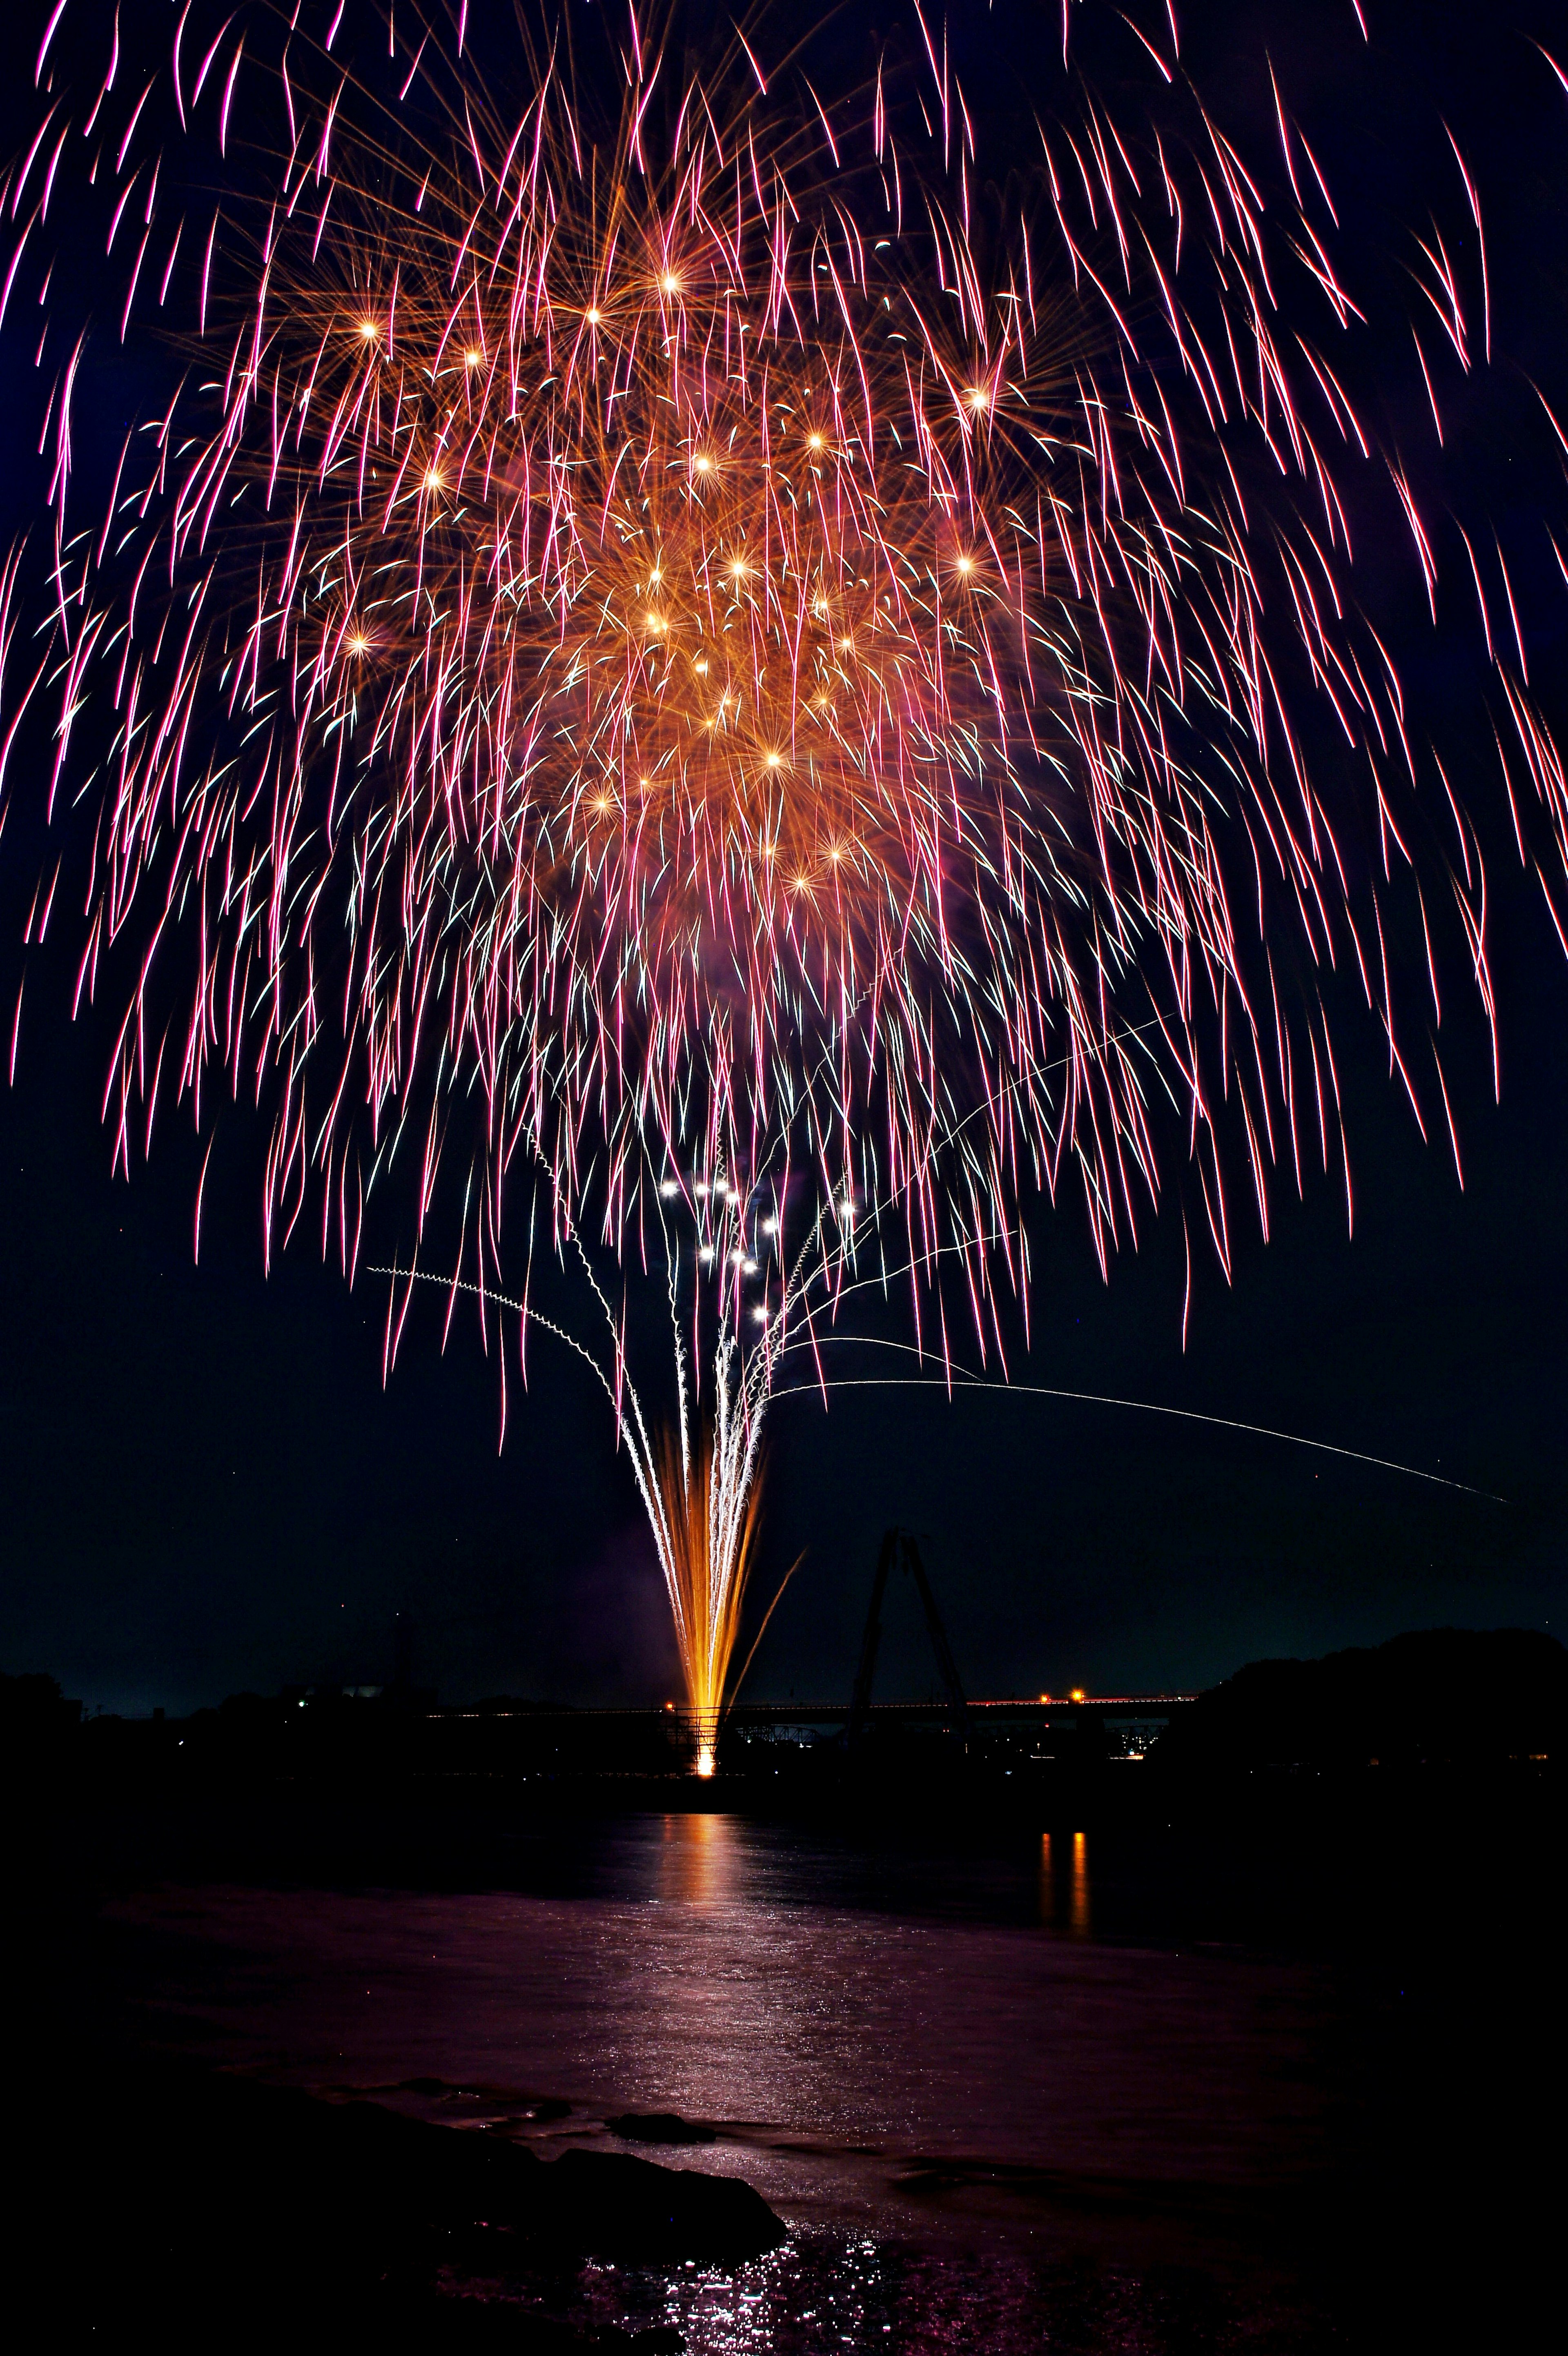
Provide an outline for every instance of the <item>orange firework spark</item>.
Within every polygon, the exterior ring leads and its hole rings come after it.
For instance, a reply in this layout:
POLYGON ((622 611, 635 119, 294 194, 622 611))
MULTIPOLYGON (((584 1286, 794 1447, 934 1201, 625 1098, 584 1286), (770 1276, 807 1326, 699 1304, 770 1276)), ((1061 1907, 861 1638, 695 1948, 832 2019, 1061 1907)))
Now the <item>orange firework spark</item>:
POLYGON ((882 263, 829 188, 807 219, 776 152, 761 162, 749 103, 724 135, 693 91, 660 177, 639 160, 635 107, 607 157, 577 169, 549 81, 500 160, 424 173, 416 220, 393 221, 338 181, 336 276, 316 247, 297 281, 279 246, 256 325, 270 337, 266 434, 244 434, 260 387, 239 383, 175 510, 177 545, 195 544, 214 493, 242 480, 289 522, 231 659, 253 704, 273 666, 286 664, 301 745, 289 789, 336 735, 376 777, 380 832, 356 898, 355 921, 372 924, 388 863, 404 861, 420 906, 399 905, 364 1017, 383 1087, 401 1094, 403 1033, 436 962, 463 976, 444 996, 447 1047, 481 1064, 499 1162, 519 1120, 568 1200, 585 1096, 632 1108, 636 1183, 650 1130, 671 1160, 750 1171, 803 1094, 818 1152, 858 1118, 889 1026, 909 1076, 893 1100, 895 1171, 914 1170, 934 1103, 906 979, 929 966, 967 995, 963 937, 982 905, 1026 921, 1030 857, 1014 750, 1060 734, 1021 692, 1040 598, 1026 585, 1040 556, 1010 497, 1044 448, 1045 369, 1015 305, 987 304, 940 342, 899 278, 900 252, 882 263))

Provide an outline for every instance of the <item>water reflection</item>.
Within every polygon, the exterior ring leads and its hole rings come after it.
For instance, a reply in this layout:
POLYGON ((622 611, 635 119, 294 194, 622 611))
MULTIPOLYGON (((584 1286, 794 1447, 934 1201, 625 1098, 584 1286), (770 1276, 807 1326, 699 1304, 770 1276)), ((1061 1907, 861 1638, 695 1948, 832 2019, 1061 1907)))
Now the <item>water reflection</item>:
POLYGON ((663 1817, 659 1878, 660 1897, 665 1901, 689 1903, 705 1911, 727 1904, 739 1894, 740 1847, 735 1820, 722 1814, 667 1813, 663 1817))
POLYGON ((1069 1923, 1073 1932, 1079 1935, 1087 1935, 1090 1928, 1089 1869, 1086 1833, 1080 1831, 1073 1833, 1069 1923))
POLYGON ((1090 1872, 1086 1833, 1079 1830, 1068 1837, 1067 1852, 1061 1861, 1064 1869, 1058 1879, 1051 1833, 1042 1833, 1038 1873, 1038 1917, 1042 1923, 1057 1928, 1064 1925, 1076 1936, 1088 1936, 1091 1928, 1090 1872))
POLYGON ((1220 2303, 1213 2281, 1196 2269, 1157 2266, 1147 2276, 1124 2266, 1102 2270, 1082 2259, 1054 2265, 1038 2252, 963 2247, 923 2250, 912 2243, 804 2228, 779 2250, 734 2272, 587 2267, 560 2317, 561 2327, 579 2328, 584 2303, 598 2329, 637 2332, 662 2326, 693 2356, 875 2356, 892 2349, 903 2356, 1036 2356, 1044 2349, 1070 2349, 1099 2356, 1131 2348, 1214 2347, 1214 2326, 1251 2340, 1261 2325, 1268 2345, 1295 2350, 1305 2344, 1291 2327, 1297 2319, 1273 2298, 1220 2303))
MULTIPOLYGON (((692 2356, 813 2356, 823 2348, 881 2351, 898 2332, 897 2344, 939 2350, 971 2345, 965 2315, 962 2339, 950 2338, 928 2297, 908 2299, 907 2276, 923 2271, 901 2251, 896 2258, 875 2239, 807 2231, 769 2254, 734 2272, 691 2267, 662 2276, 651 2270, 586 2267, 577 2287, 600 2328, 660 2326, 676 2333, 692 2356), (921 2332, 916 2344, 905 2326, 921 2332)), ((972 2278, 963 2285, 972 2294, 979 2286, 972 2278)))
POLYGON ((131 1896, 113 1918, 143 1956, 142 1997, 160 2039, 179 2020, 210 2060, 338 2095, 350 2092, 426 2118, 489 2125, 553 2164, 563 2147, 594 2147, 626 2111, 671 2112, 716 2129, 717 2140, 671 2164, 743 2177, 787 2220, 790 2244, 734 2276, 604 2268, 594 2277, 596 2323, 677 2328, 693 2356, 870 2356, 880 2348, 1025 2356, 1048 2345, 1092 2350, 1173 2343, 1116 2314, 1067 2312, 1079 2276, 1036 2279, 1030 2269, 1085 2240, 1116 2253, 1167 2252, 1165 2193, 1148 2214, 1107 2188, 1180 2186, 1184 2264, 1228 2233, 1235 2187, 1294 2201, 1321 2147, 1317 1983, 1303 1969, 1092 1939, 1116 1904, 1116 1848, 1096 1833, 1101 1908, 1093 1918, 1087 1835, 1034 1837, 1001 1921, 936 1911, 956 1869, 923 1849, 838 1852, 817 1836, 715 1812, 671 1812, 572 1832, 581 1890, 336 1891, 217 1886, 131 1896), (887 1902, 895 1866, 924 1904, 887 1902))

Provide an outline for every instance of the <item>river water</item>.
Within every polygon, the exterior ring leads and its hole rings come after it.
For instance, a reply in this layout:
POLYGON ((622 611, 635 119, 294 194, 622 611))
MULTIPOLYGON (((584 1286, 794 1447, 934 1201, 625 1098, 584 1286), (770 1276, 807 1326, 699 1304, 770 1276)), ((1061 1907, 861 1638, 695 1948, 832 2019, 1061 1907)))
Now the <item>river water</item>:
POLYGON ((735 2274, 591 2266, 569 2286, 511 2286, 506 2296, 628 2327, 675 2323, 693 2356, 741 2351, 1301 2349, 1344 2345, 1387 2290, 1366 2272, 1426 2263, 1402 2211, 1369 2243, 1365 2209, 1399 2104, 1380 2067, 1401 2040, 1405 1955, 1382 1942, 1302 1935, 1313 1906, 1235 1902, 1250 1869, 1232 1844, 1224 1873, 1193 1876, 1178 1854, 1083 1832, 873 1841, 714 1813, 518 1825, 501 1835, 506 1865, 481 1888, 309 1887, 183 1878, 121 1893, 111 1919, 137 1954, 135 2000, 148 2040, 335 2098, 365 2095, 466 2130, 516 2136, 549 2157, 572 2143, 626 2149, 605 2123, 626 2111, 672 2112, 714 2130, 713 2143, 650 2156, 746 2178, 790 2227, 786 2246, 735 2274))

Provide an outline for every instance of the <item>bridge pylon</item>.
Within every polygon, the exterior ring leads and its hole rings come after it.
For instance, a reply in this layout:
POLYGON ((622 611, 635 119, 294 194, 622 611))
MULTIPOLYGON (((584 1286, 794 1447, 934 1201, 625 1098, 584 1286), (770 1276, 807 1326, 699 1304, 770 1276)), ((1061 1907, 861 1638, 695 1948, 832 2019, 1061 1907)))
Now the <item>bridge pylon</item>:
POLYGON ((914 1535, 894 1526, 885 1533, 879 1552, 848 1722, 846 1747, 852 1755, 863 1740, 870 1712, 875 1673, 882 1630, 881 1614, 888 1580, 897 1561, 913 1580, 920 1601, 938 1670, 947 1697, 950 1730, 966 1751, 968 1739, 968 1708, 955 1661, 914 1535))

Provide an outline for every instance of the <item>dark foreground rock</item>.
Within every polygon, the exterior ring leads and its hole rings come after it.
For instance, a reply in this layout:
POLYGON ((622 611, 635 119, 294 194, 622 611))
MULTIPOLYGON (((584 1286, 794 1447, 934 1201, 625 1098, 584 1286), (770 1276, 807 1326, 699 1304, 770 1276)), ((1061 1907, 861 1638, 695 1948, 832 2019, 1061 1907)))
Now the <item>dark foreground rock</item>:
POLYGON ((679 2115, 666 2112, 629 2112, 607 2118, 605 2123, 608 2131, 627 2140, 665 2146, 709 2146, 717 2140, 714 2130, 700 2123, 686 2120, 679 2115))
POLYGON ((453 2230, 486 2225, 559 2252, 613 2260, 733 2265, 763 2254, 785 2238, 782 2223, 757 2193, 741 2179, 667 2167, 628 2155, 570 2148, 556 2160, 544 2162, 528 2147, 410 2119, 371 2103, 325 2104, 301 2094, 240 2080, 210 2081, 205 2095, 250 2142, 281 2141, 296 2189, 312 2180, 318 2198, 341 2201, 345 2172, 360 2202, 410 2224, 453 2230))
POLYGON ((368 2102, 335 2103, 217 2073, 173 2067, 131 2071, 87 2112, 49 2122, 23 2201, 32 2265, 52 2281, 67 2335, 155 2323, 177 2345, 199 2324, 229 2346, 260 2344, 303 2316, 369 2328, 388 2345, 464 2346, 504 2336, 517 2356, 554 2356, 558 2350, 655 2344, 620 2332, 586 2337, 539 2318, 536 2291, 546 2277, 559 2286, 583 2260, 734 2266, 779 2244, 786 2229, 746 2183, 621 2154, 570 2150, 555 2161, 484 2134, 425 2124, 368 2102))
POLYGON ((694 2258, 728 2265, 762 2254, 785 2239, 785 2228, 759 2195, 742 2179, 688 2169, 674 2169, 634 2157, 575 2149, 544 2169, 560 2230, 587 2254, 653 2261, 694 2258))

